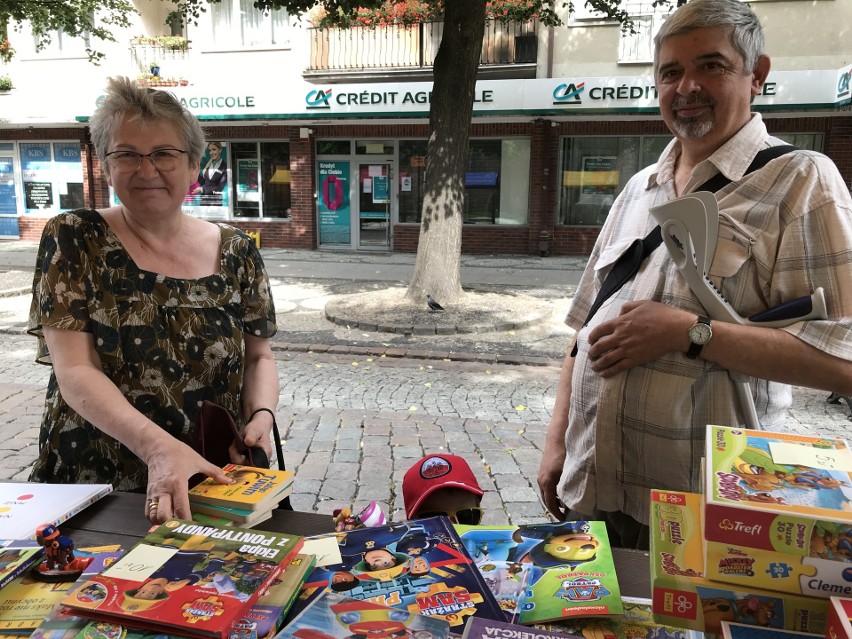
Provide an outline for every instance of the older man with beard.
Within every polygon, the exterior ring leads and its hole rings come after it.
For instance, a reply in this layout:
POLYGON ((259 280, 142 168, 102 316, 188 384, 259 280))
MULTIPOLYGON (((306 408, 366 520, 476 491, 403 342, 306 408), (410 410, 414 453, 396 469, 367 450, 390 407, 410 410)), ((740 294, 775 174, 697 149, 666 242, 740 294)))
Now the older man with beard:
POLYGON ((566 321, 578 333, 561 371, 552 419, 548 427, 538 479, 544 505, 559 519, 601 519, 606 521, 614 546, 647 548, 650 489, 697 490, 706 424, 746 425, 728 371, 749 376, 760 425, 781 430, 791 398, 791 385, 804 385, 848 395, 852 390, 852 209, 848 189, 833 162, 820 153, 798 150, 781 155, 750 174, 747 169, 760 151, 784 143, 769 135, 760 115, 751 111, 751 101, 762 89, 770 68, 760 23, 749 7, 739 0, 692 0, 667 19, 655 39, 655 78, 662 118, 675 137, 656 163, 633 177, 615 202, 591 256, 566 321), (781 330, 711 321, 664 248, 654 250, 622 287, 588 317, 606 275, 628 247, 655 227, 649 208, 697 190, 719 173, 731 181, 715 193, 721 215, 718 240, 708 277, 743 317, 824 288, 827 296, 828 319, 799 322, 781 330))

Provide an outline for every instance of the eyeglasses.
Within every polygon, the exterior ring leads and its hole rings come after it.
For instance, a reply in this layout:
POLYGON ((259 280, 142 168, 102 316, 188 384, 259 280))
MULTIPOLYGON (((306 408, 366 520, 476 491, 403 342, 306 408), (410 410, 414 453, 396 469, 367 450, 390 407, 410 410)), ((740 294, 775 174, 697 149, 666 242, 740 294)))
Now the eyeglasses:
POLYGON ((477 525, 481 522, 482 516, 482 509, 479 507, 472 507, 451 511, 441 511, 419 512, 416 515, 417 519, 438 516, 446 516, 454 523, 465 525, 477 525))
POLYGON ((148 154, 142 154, 131 151, 114 151, 106 154, 105 158, 109 160, 113 169, 119 172, 134 172, 140 168, 143 158, 148 158, 154 167, 161 172, 167 172, 175 170, 182 155, 188 153, 188 151, 177 149, 168 148, 154 151, 148 154))

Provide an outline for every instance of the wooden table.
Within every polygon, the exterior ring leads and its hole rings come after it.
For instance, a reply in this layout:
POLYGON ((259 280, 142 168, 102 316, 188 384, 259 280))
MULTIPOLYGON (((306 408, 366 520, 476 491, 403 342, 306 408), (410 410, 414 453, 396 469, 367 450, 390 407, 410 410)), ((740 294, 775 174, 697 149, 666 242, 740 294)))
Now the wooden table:
MULTIPOLYGON (((119 544, 128 549, 146 534, 151 525, 143 515, 145 496, 140 493, 112 492, 60 526, 62 533, 73 537, 76 547, 110 544, 119 544)), ((613 553, 621 591, 624 596, 651 598, 649 571, 649 554, 643 551, 615 548, 613 553)), ((333 521, 331 516, 305 512, 276 510, 271 518, 258 524, 259 529, 274 532, 282 532, 307 536, 333 532, 333 521)))

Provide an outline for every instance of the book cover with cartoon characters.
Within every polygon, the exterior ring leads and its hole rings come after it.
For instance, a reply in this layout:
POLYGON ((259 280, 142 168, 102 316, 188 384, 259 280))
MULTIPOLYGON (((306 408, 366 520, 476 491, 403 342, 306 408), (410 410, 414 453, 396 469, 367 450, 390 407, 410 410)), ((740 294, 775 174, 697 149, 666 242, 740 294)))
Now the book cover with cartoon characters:
POLYGON ((505 613, 508 622, 524 624, 532 624, 578 616, 622 615, 623 609, 615 567, 604 522, 576 521, 516 526, 455 526, 463 542, 505 613))
POLYGON ((705 536, 707 540, 801 556, 852 563, 852 454, 845 440, 708 425, 706 445, 707 471, 705 475, 705 536))
POLYGON ((153 530, 116 563, 100 574, 92 577, 66 596, 61 603, 79 615, 118 624, 191 636, 227 638, 234 622, 240 620, 301 548, 302 537, 245 529, 219 528, 181 520, 170 520, 153 530))
MULTIPOLYGON (((228 464, 223 467, 223 472, 234 480, 234 484, 221 484, 212 478, 208 477, 189 490, 189 499, 194 512, 199 504, 208 504, 216 506, 254 511, 268 510, 275 507, 280 500, 289 495, 292 490, 294 475, 291 471, 251 467, 234 464, 228 464)), ((199 511, 221 516, 227 516, 220 513, 201 510, 199 511)))
POLYGON ((282 628, 275 639, 448 639, 451 627, 445 620, 422 615, 415 612, 350 597, 324 590, 316 599, 282 628))
POLYGON ((308 579, 291 611, 290 618, 295 616, 323 591, 333 591, 344 595, 446 620, 454 633, 460 632, 468 616, 482 616, 493 619, 503 619, 503 613, 447 517, 440 516, 337 533, 335 537, 342 559, 341 563, 317 567, 308 579))
POLYGON ((43 554, 43 547, 36 540, 0 540, 0 589, 7 584, 41 558, 43 554))

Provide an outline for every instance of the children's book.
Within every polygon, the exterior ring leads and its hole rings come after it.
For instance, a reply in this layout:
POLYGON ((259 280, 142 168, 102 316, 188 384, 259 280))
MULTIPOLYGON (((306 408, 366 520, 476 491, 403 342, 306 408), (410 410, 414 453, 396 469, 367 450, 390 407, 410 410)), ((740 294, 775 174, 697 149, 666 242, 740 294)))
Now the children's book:
MULTIPOLYGON (((200 515, 207 515, 216 518, 224 519, 238 523, 244 527, 248 527, 265 520, 271 518, 273 510, 278 503, 277 500, 270 510, 256 511, 245 509, 211 505, 191 502, 190 506, 193 513, 193 519, 200 515)), ((213 522, 200 521, 203 523, 210 523, 213 525, 220 525, 213 522)))
POLYGON ((845 440, 717 426, 707 426, 706 453, 704 535, 706 540, 794 555, 846 562, 852 561, 852 472, 852 454, 845 440))
POLYGON ((650 599, 622 597, 624 611, 622 615, 614 617, 571 618, 542 625, 549 630, 557 630, 587 639, 703 639, 704 633, 655 622, 653 618, 652 603, 650 599))
MULTIPOLYGON (((265 594, 261 596, 244 617, 235 622, 230 631, 229 639, 271 639, 280 628, 283 617, 315 563, 315 556, 297 554, 265 594)), ((69 608, 57 606, 35 630, 29 639, 137 639, 179 637, 154 631, 143 630, 101 621, 96 621, 76 615, 69 608)))
POLYGON ((269 587, 268 591, 260 597, 244 618, 246 622, 250 623, 258 639, 271 639, 281 627, 287 613, 292 606, 301 588, 316 565, 316 556, 299 553, 295 556, 280 575, 269 587))
POLYGON ((504 615, 449 520, 442 516, 342 532, 335 535, 342 558, 341 563, 321 566, 314 570, 293 607, 291 617, 302 610, 323 591, 329 590, 359 599, 390 606, 413 613, 442 618, 449 622, 452 632, 460 632, 467 616, 479 616, 492 619, 502 619, 504 615))
POLYGON ((35 541, 29 540, 8 540, 0 541, 0 588, 6 585, 40 559, 43 554, 43 547, 35 541))
POLYGON ((0 484, 0 539, 34 539, 39 526, 46 523, 59 525, 113 490, 111 484, 55 484, 12 482, 0 484))
POLYGON ((62 600, 62 604, 80 615, 107 622, 166 633, 171 632, 188 636, 226 638, 234 622, 240 620, 298 551, 303 543, 299 536, 242 529, 213 527, 182 520, 169 520, 152 531, 110 568, 92 577, 62 600))
MULTIPOLYGON (((0 591, 0 633, 31 635, 33 631, 58 604, 75 582, 46 582, 37 580, 32 576, 30 571, 26 571, 12 581, 0 591)), ((75 554, 80 557, 94 557, 93 561, 86 567, 80 579, 86 579, 114 563, 123 553, 114 546, 107 549, 87 550, 75 549, 75 554)))
POLYGON ((529 628, 512 623, 503 621, 489 620, 473 617, 468 620, 460 639, 582 639, 579 636, 556 630, 538 628, 533 632, 529 628))
POLYGON ((605 525, 594 520, 517 526, 456 526, 462 541, 506 614, 507 621, 523 624, 532 624, 578 616, 622 615, 621 596, 605 525))
MULTIPOLYGON (((721 628, 720 639, 822 639, 822 635, 811 634, 800 632, 741 624, 725 621, 721 621, 721 628)), ((840 639, 836 637, 833 639, 840 639)))
POLYGON ((329 591, 325 591, 304 609, 277 634, 275 639, 347 639, 371 637, 378 638, 446 639, 451 631, 447 620, 421 615, 415 611, 386 606, 371 601, 352 598, 329 591))
POLYGON ((207 478, 189 490, 190 504, 207 504, 255 511, 272 510, 277 503, 291 493, 294 474, 288 471, 258 468, 233 464, 228 464, 222 468, 228 476, 236 481, 232 484, 220 484, 212 478, 207 478))

